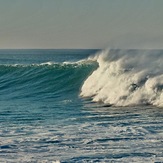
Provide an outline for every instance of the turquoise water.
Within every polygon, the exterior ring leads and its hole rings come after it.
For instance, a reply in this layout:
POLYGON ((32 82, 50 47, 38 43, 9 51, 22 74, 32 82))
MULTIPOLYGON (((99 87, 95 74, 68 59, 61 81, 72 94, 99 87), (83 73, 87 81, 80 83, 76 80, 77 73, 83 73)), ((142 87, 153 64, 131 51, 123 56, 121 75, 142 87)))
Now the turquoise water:
MULTIPOLYGON (((94 56, 99 50, 0 50, 0 162, 57 162, 94 162, 163 162, 163 110, 161 105, 162 95, 161 97, 162 89, 161 81, 157 82, 158 89, 156 90, 160 100, 157 105, 146 104, 140 105, 141 104, 117 106, 113 103, 107 103, 101 100, 97 101, 93 100, 94 95, 88 96, 84 96, 80 94, 84 83, 99 67, 98 60, 87 59, 94 56)), ((162 55, 160 50, 159 55, 160 67, 158 67, 157 74, 162 75, 162 55)), ((98 87, 94 86, 94 90, 98 87)), ((134 51, 129 52, 134 54, 134 51)), ((98 94, 98 89, 95 94, 98 94)), ((87 87, 88 91, 91 89, 87 87)))

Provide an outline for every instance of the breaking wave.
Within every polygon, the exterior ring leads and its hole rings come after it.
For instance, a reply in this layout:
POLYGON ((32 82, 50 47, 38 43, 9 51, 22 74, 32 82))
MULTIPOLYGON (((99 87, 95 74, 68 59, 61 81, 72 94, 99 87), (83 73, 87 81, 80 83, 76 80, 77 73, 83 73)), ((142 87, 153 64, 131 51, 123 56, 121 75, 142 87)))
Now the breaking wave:
POLYGON ((85 81, 81 89, 80 95, 83 97, 91 97, 94 102, 100 102, 112 105, 119 106, 142 105, 154 105, 159 107, 163 107, 163 50, 105 50, 88 59, 98 62, 98 67, 85 81))
POLYGON ((105 50, 85 59, 73 62, 48 62, 36 64, 0 64, 0 91, 1 99, 16 98, 36 98, 40 99, 49 97, 53 99, 66 97, 69 96, 76 96, 80 93, 80 97, 92 99, 94 102, 98 102, 116 106, 147 105, 154 105, 159 107, 163 107, 163 50, 105 50))

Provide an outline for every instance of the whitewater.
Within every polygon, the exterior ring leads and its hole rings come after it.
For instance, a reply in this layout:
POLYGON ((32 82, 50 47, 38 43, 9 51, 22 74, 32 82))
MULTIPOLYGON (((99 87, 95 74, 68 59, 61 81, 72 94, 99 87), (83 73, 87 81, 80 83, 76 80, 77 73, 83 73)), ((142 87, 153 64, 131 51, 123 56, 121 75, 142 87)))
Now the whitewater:
POLYGON ((163 50, 115 49, 106 50, 90 49, 84 50, 78 49, 74 50, 36 49, 26 49, 18 50, 0 50, 0 163, 10 163, 17 162, 21 163, 28 162, 61 163, 102 162, 129 163, 127 162, 144 163, 163 162, 163 76, 163 50))
POLYGON ((162 52, 154 50, 153 51, 147 50, 105 50, 96 55, 90 59, 97 61, 98 65, 99 65, 98 69, 93 72, 84 83, 82 89, 81 96, 86 97, 92 97, 93 101, 106 103, 117 106, 142 105, 154 105, 158 106, 163 107, 163 56, 162 52))

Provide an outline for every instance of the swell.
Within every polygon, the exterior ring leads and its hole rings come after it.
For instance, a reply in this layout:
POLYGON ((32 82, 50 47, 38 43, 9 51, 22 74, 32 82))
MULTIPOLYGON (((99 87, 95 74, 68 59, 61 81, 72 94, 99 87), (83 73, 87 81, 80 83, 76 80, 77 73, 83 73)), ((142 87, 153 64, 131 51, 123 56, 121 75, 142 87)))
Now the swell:
POLYGON ((106 103, 112 105, 118 106, 141 105, 155 105, 163 108, 163 50, 106 50, 99 53, 94 56, 95 57, 90 58, 98 63, 99 67, 90 75, 84 83, 81 89, 81 97, 91 97, 93 101, 106 103))
POLYGON ((71 94, 78 94, 80 88, 82 84, 85 79, 97 66, 98 65, 92 62, 84 61, 83 62, 65 63, 52 63, 50 62, 41 64, 21 65, 0 65, 0 94, 2 98, 0 99, 7 99, 14 98, 18 99, 27 98, 59 98, 63 96, 65 94, 69 94, 71 97, 71 94))

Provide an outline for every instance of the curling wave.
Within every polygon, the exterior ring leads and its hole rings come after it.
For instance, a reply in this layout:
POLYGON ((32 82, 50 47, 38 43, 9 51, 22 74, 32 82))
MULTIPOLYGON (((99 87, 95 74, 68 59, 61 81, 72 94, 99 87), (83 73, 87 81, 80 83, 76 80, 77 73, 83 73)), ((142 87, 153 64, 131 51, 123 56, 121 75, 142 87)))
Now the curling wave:
POLYGON ((101 102, 117 106, 142 105, 155 105, 163 108, 163 50, 106 50, 99 53, 93 57, 88 59, 93 60, 97 62, 99 66, 85 81, 81 89, 80 95, 83 97, 91 97, 93 101, 97 102, 101 102))

